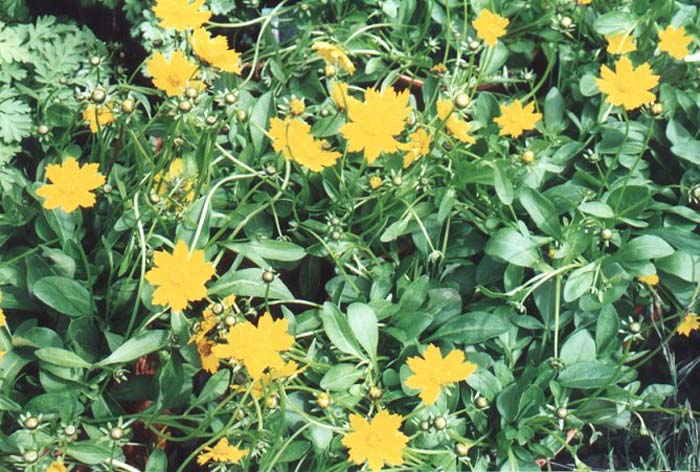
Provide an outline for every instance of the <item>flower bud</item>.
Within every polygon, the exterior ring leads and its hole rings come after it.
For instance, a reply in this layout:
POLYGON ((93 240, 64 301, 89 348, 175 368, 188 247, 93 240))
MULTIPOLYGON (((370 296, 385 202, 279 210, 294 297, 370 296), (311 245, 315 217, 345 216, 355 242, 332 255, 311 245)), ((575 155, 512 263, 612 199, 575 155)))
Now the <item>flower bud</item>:
POLYGON ((384 393, 382 389, 376 386, 372 386, 369 390, 369 395, 370 399, 375 401, 380 400, 383 396, 384 393))
POLYGON ((192 104, 190 101, 184 100, 178 104, 178 108, 181 112, 186 113, 188 113, 192 108, 192 104))
POLYGON ((133 112, 135 108, 135 102, 132 98, 127 98, 121 102, 121 109, 123 113, 129 114, 133 112))
POLYGON ((94 56, 90 57, 89 61, 92 66, 99 66, 101 62, 101 58, 97 56, 94 56))
POLYGON ((564 407, 560 407, 556 410, 556 414, 558 418, 563 419, 567 418, 568 414, 568 410, 564 407))
POLYGON ((36 429, 39 425, 40 422, 39 419, 33 416, 29 416, 24 422, 24 428, 29 429, 27 430, 32 430, 36 429))
POLYGON ((456 96, 454 100, 454 103, 457 108, 462 109, 466 108, 469 104, 470 103, 470 99, 468 95, 465 93, 461 92, 456 95, 456 96))
POLYGON ((49 133, 49 127, 46 125, 42 124, 37 127, 37 131, 39 135, 45 135, 49 133))
POLYGON ((27 451, 23 454, 22 458, 25 464, 32 464, 36 462, 38 460, 39 456, 37 452, 35 451, 27 451))
POLYGON ((484 409, 488 408, 489 405, 488 400, 484 397, 477 397, 474 403, 475 405, 478 409, 484 409))
POLYGON ((272 271, 268 270, 264 270, 262 274, 262 278, 263 282, 268 283, 268 284, 273 282, 275 278, 275 274, 272 271))
POLYGON ((447 427, 447 421, 444 417, 440 416, 433 420, 433 425, 438 431, 443 430, 447 427))
POLYGON ((569 17, 565 16, 560 19, 559 23, 562 28, 567 29, 571 28, 573 24, 573 20, 569 17))
POLYGON ((529 165, 535 162, 535 156, 534 152, 530 150, 527 150, 522 154, 521 159, 522 163, 529 165))
POLYGON ((185 96, 191 99, 194 99, 198 97, 199 93, 199 92, 195 87, 189 86, 185 89, 185 96))
POLYGON ((330 406, 331 402, 331 398, 330 395, 325 392, 321 392, 317 395, 316 400, 316 402, 320 409, 326 409, 330 406))
POLYGON ((467 455, 469 451, 469 447, 467 444, 463 443, 457 443, 455 446, 455 453, 459 456, 465 456, 467 455))
POLYGON ((611 229, 606 228, 601 230, 599 235, 601 240, 606 241, 610 241, 613 237, 613 233, 611 229))
POLYGON ((248 116, 245 110, 238 110, 236 114, 238 120, 242 122, 244 122, 247 120, 248 116))
POLYGON ((224 99, 225 103, 231 105, 235 103, 236 103, 237 99, 236 95, 233 93, 229 92, 224 95, 224 99))
POLYGON ((116 441, 119 440, 123 439, 125 432, 123 428, 119 427, 114 427, 109 431, 109 435, 111 439, 116 441))
POLYGON ((106 92, 101 88, 97 88, 92 91, 91 95, 91 99, 94 103, 99 104, 101 104, 105 102, 106 98, 106 92))
POLYGON ((337 72, 337 68, 333 65, 329 64, 327 64, 324 69, 324 73, 327 78, 331 78, 336 76, 337 72))

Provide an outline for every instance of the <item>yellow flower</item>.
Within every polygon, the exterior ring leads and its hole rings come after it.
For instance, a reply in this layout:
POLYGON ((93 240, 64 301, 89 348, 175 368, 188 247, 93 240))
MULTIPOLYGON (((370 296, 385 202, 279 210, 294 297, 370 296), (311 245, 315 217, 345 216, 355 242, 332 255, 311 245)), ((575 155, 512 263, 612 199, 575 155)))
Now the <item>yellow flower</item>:
MULTIPOLYGON (((6 318, 3 310, 0 307, 0 327, 4 327, 6 324, 6 318)), ((2 301, 2 291, 0 291, 0 304, 2 301)))
POLYGON ((658 284, 660 280, 659 276, 656 274, 652 274, 650 275, 642 276, 638 277, 639 281, 648 285, 653 286, 658 285, 658 284))
POLYGON ((628 57, 624 56, 615 64, 615 73, 605 65, 601 66, 601 77, 596 82, 600 90, 607 95, 606 101, 615 106, 622 106, 627 110, 632 110, 655 100, 655 95, 649 91, 658 84, 659 76, 653 74, 650 65, 646 62, 635 69, 628 57))
POLYGON ((260 318, 257 326, 247 322, 238 324, 230 328, 226 337, 226 343, 217 345, 212 348, 214 353, 218 358, 235 359, 245 365, 250 376, 255 380, 261 379, 265 369, 280 370, 285 369, 285 362, 280 353, 289 349, 295 341, 289 333, 286 319, 274 321, 270 313, 266 313, 260 318))
POLYGON ((524 107, 519 100, 514 100, 510 105, 500 105, 501 116, 494 118, 494 121, 499 125, 501 129, 499 133, 500 136, 509 135, 516 138, 522 135, 524 131, 535 129, 535 124, 542 118, 542 114, 534 112, 535 103, 531 102, 524 107))
POLYGON ((441 98, 437 101, 436 106, 437 114, 441 121, 445 122, 446 129, 456 138, 462 142, 467 143, 475 143, 476 139, 469 134, 470 127, 469 123, 459 118, 457 113, 453 112, 454 106, 451 100, 441 98))
POLYGON ((593 0, 578 0, 578 4, 581 5, 587 5, 591 4, 593 0))
POLYGON ((692 41, 692 37, 686 35, 686 31, 684 27, 675 28, 669 25, 666 29, 658 32, 659 42, 659 48, 661 51, 666 52, 672 57, 678 60, 681 60, 690 53, 688 46, 692 41))
POLYGON ((346 434, 341 443, 349 449, 349 461, 358 465, 366 462, 372 471, 379 471, 386 464, 392 466, 400 466, 403 462, 403 453, 409 438, 399 431, 403 418, 399 415, 390 414, 387 410, 382 410, 375 415, 370 423, 358 414, 351 414, 349 418, 352 431, 346 434))
POLYGON ((95 196, 91 191, 99 187, 105 183, 105 177, 98 172, 98 164, 94 163, 80 167, 75 158, 69 157, 60 164, 51 164, 46 167, 46 176, 52 182, 37 189, 37 195, 44 198, 43 207, 50 210, 60 208, 69 213, 80 207, 87 208, 92 207, 95 203, 95 196))
POLYGON ((408 103, 409 99, 408 89, 398 93, 392 88, 387 88, 380 92, 376 90, 367 88, 365 95, 365 102, 348 102, 348 115, 350 121, 340 128, 340 132, 348 142, 347 150, 352 152, 364 150, 364 156, 371 165, 382 153, 389 153, 397 151, 400 144, 394 137, 402 132, 411 109, 408 103))
POLYGON ((212 349, 216 344, 205 338, 202 338, 195 341, 202 365, 202 369, 210 373, 216 373, 219 369, 219 359, 214 354, 212 349))
POLYGON ((693 313, 688 313, 680 324, 677 329, 677 333, 680 335, 684 335, 689 338, 691 332, 695 330, 700 330, 700 316, 693 313))
POLYGON ((347 108, 352 104, 353 105, 361 104, 361 102, 351 96, 348 92, 348 84, 343 82, 335 81, 332 86, 331 98, 339 110, 343 110, 347 108))
POLYGON ((254 381, 251 393, 255 398, 262 398, 263 395, 266 388, 274 382, 279 380, 286 379, 293 377, 305 369, 300 369, 297 363, 293 361, 289 361, 280 369, 270 369, 271 372, 263 373, 261 377, 254 381))
POLYGON ((294 98, 289 102, 290 113, 295 116, 298 116, 303 114, 305 110, 305 104, 303 100, 295 98, 294 98))
POLYGON ((66 472, 67 470, 63 461, 59 460, 60 461, 55 461, 51 463, 48 467, 45 472, 66 472))
POLYGON ((319 41, 312 44, 312 49, 329 64, 334 65, 338 65, 350 74, 354 74, 355 70, 355 66, 341 47, 327 42, 319 41))
POLYGON ((7 351, 0 351, 0 360, 2 360, 2 358, 6 355, 7 351))
POLYGON ((376 175, 369 178, 369 185, 372 190, 376 190, 378 188, 382 185, 382 178, 376 175))
POLYGON ((477 18, 472 24, 477 33, 477 37, 483 40, 487 45, 494 46, 496 45, 498 39, 506 34, 506 29, 509 24, 509 20, 486 9, 482 9, 477 18))
POLYGON ((192 180, 185 176, 184 161, 180 158, 176 158, 171 163, 167 170, 155 175, 153 179, 154 183, 154 188, 161 197, 166 197, 176 200, 182 199, 186 202, 191 202, 195 195, 192 180))
POLYGON ((156 4, 152 8, 153 12, 161 20, 159 25, 164 28, 173 28, 179 31, 184 31, 190 28, 197 28, 210 19, 212 13, 207 10, 199 11, 204 4, 205 0, 195 0, 191 3, 187 0, 156 0, 156 4))
POLYGON ((239 75, 241 73, 240 58, 240 53, 232 49, 229 49, 227 38, 220 35, 212 38, 209 32, 202 28, 196 28, 193 33, 191 43, 195 54, 204 62, 223 71, 239 75))
POLYGON ((176 245, 172 254, 162 251, 154 252, 154 267, 146 273, 145 278, 152 285, 156 286, 153 296, 153 303, 157 305, 169 306, 175 311, 180 311, 184 309, 189 301, 195 301, 203 299, 206 294, 205 284, 216 273, 213 265, 205 260, 204 250, 195 250, 190 253, 187 244, 181 240, 176 245))
POLYGON ((100 128, 115 121, 113 114, 111 112, 111 104, 107 104, 106 106, 100 106, 98 107, 94 104, 89 104, 83 113, 83 120, 88 122, 92 133, 97 133, 100 128))
POLYGON ((285 158, 293 160, 315 172, 321 171, 325 167, 333 166, 339 157, 340 153, 323 149, 323 142, 314 139, 309 125, 300 119, 287 118, 283 120, 273 117, 270 122, 269 136, 273 143, 273 149, 277 152, 282 153, 285 158))
POLYGON ((239 462, 241 458, 245 456, 249 451, 245 449, 240 449, 236 446, 230 445, 227 438, 223 438, 213 447, 205 447, 202 452, 198 455, 197 459, 198 465, 203 465, 212 460, 221 463, 235 464, 239 462))
POLYGON ((430 70, 432 72, 438 74, 443 74, 447 72, 447 68, 444 63, 439 63, 434 65, 433 65, 430 70))
POLYGON ((182 51, 178 50, 173 53, 169 62, 160 52, 156 52, 146 63, 147 70, 152 77, 153 84, 159 89, 163 91, 169 96, 175 96, 182 92, 188 86, 202 89, 203 84, 196 80, 198 73, 197 71, 198 67, 195 63, 188 60, 182 51))
POLYGON ((400 145, 400 149, 407 151, 403 160, 403 167, 407 169, 410 165, 421 157, 427 155, 430 150, 430 146, 432 138, 422 127, 409 135, 410 141, 407 143, 403 143, 400 145))
POLYGON ((635 38, 631 34, 627 33, 628 34, 606 35, 604 36, 608 44, 607 48, 607 52, 611 54, 625 54, 636 50, 636 45, 635 38))
POLYGON ((443 358, 439 348, 431 343, 421 357, 412 357, 407 359, 407 365, 414 374, 406 379, 406 385, 413 389, 420 390, 420 397, 424 404, 433 405, 436 401, 442 388, 453 383, 462 381, 469 377, 477 369, 477 365, 466 361, 462 350, 452 350, 443 358))

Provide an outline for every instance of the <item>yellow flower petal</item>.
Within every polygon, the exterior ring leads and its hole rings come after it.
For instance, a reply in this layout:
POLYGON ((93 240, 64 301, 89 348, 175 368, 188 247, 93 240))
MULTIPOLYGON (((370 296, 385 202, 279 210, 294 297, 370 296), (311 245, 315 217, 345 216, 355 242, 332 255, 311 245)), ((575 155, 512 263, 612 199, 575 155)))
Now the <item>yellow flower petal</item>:
POLYGON ((79 207, 88 208, 93 206, 95 202, 95 196, 91 191, 105 184, 105 177, 98 172, 98 163, 86 164, 81 168, 75 158, 69 156, 62 164, 49 164, 46 169, 46 176, 52 182, 37 189, 37 195, 44 198, 43 207, 47 209, 53 209, 60 208, 64 211, 70 213, 79 207))
POLYGON ((249 451, 245 449, 240 449, 236 446, 230 445, 227 438, 223 438, 212 447, 205 447, 202 452, 198 455, 197 459, 198 465, 203 465, 211 460, 215 462, 231 464, 235 464, 239 462, 241 458, 245 456, 249 451))
POLYGON ((370 422, 356 414, 351 414, 349 418, 352 431, 344 436, 341 443, 348 449, 349 461, 355 464, 360 465, 366 462, 370 470, 379 472, 385 464, 392 466, 400 466, 403 462, 403 453, 409 438, 400 432, 400 428, 403 418, 399 415, 391 414, 386 410, 382 410, 375 415, 370 422))
POLYGON ((430 344, 421 357, 412 357, 407 359, 407 365, 414 374, 406 379, 406 386, 420 391, 420 397, 424 404, 431 405, 435 403, 442 388, 448 385, 465 380, 477 369, 477 365, 466 361, 462 350, 452 350, 444 359, 437 345, 430 344))
POLYGON ((163 91, 169 96, 175 96, 183 92, 186 87, 190 86, 201 89, 204 85, 196 80, 198 73, 198 66, 187 59, 182 51, 178 50, 173 53, 169 61, 159 52, 155 52, 153 56, 146 61, 146 67, 149 73, 152 77, 153 84, 159 89, 163 91))
POLYGON ((684 336, 689 337, 692 331, 696 330, 700 330, 700 316, 693 313, 687 313, 677 329, 677 333, 684 336))
POLYGON ((240 53, 232 49, 229 49, 227 38, 224 36, 216 36, 212 38, 209 32, 202 28, 198 28, 194 30, 191 40, 191 43, 195 54, 204 62, 223 71, 239 75, 241 73, 240 58, 240 53))
POLYGON ((658 84, 659 76, 653 74, 649 63, 644 63, 635 69, 628 57, 624 56, 615 64, 615 73, 605 65, 601 66, 601 78, 595 80, 601 92, 607 95, 606 101, 615 106, 622 106, 627 110, 632 110, 655 100, 655 95, 649 91, 658 84))
POLYGON ((660 51, 665 52, 675 59, 681 60, 690 53, 688 46, 693 41, 690 36, 686 35, 686 31, 684 27, 675 28, 669 25, 666 29, 658 32, 659 40, 659 47, 660 51))
POLYGON ((605 38, 608 41, 607 52, 611 54, 615 54, 619 55, 628 53, 636 50, 636 45, 635 38, 631 34, 627 33, 627 34, 610 35, 606 35, 605 38))
POLYGON ((270 128, 268 133, 273 145, 273 149, 289 160, 293 160, 315 172, 321 171, 325 167, 333 166, 341 154, 335 151, 324 150, 322 141, 315 140, 311 133, 311 127, 301 119, 293 118, 280 119, 275 117, 270 120, 270 128))
POLYGON ((183 31, 193 28, 197 28, 209 20, 212 13, 206 10, 200 11, 200 9, 204 4, 206 0, 195 0, 191 2, 188 0, 157 0, 152 9, 156 16, 161 20, 159 25, 164 28, 173 28, 179 31, 183 31))
POLYGON ((522 135, 524 131, 535 129, 536 123, 542 119, 542 114, 534 112, 534 102, 530 102, 525 108, 519 100, 514 100, 510 105, 500 105, 501 116, 494 118, 494 122, 498 124, 501 129, 499 135, 509 135, 516 138, 522 135))
POLYGON ((498 39, 506 34, 506 29, 509 24, 509 20, 494 13, 487 9, 482 9, 477 18, 473 21, 472 25, 476 31, 478 38, 483 40, 487 45, 494 46, 496 45, 498 39))

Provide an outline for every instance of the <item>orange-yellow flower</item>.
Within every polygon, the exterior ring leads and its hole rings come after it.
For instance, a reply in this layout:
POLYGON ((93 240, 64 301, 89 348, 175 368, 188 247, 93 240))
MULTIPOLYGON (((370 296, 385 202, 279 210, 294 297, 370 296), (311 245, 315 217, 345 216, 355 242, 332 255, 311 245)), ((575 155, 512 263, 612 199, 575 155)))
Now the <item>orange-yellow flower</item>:
POLYGON ((478 38, 483 40, 487 45, 494 46, 496 45, 498 39, 506 34, 506 29, 509 24, 509 20, 487 9, 482 9, 477 18, 473 21, 472 25, 476 31, 478 38))
POLYGON ((46 176, 51 183, 44 185, 37 190, 37 195, 44 198, 43 207, 49 210, 59 208, 69 213, 80 207, 87 208, 92 207, 95 203, 95 196, 91 191, 105 184, 105 177, 98 172, 99 165, 95 163, 85 164, 81 168, 75 158, 69 157, 60 164, 51 164, 46 167, 46 176))
POLYGON ((146 63, 147 70, 152 77, 153 84, 159 89, 163 91, 169 96, 175 96, 183 92, 186 87, 191 86, 197 88, 202 88, 202 83, 196 80, 198 75, 198 65, 188 60, 182 51, 178 50, 173 53, 169 62, 161 52, 156 52, 146 63))
POLYGON ((273 149, 277 152, 282 153, 285 158, 293 160, 315 172, 321 171, 325 167, 333 166, 340 156, 339 152, 325 150, 321 141, 315 139, 311 133, 311 127, 305 122, 300 119, 287 117, 284 121, 275 117, 270 120, 270 128, 268 133, 273 145, 273 149))
POLYGON ((437 114, 441 121, 445 122, 445 127, 449 133, 462 142, 472 144, 476 142, 475 138, 469 134, 470 127, 469 123, 460 118, 458 114, 454 110, 454 106, 452 101, 447 99, 439 98, 437 101, 436 106, 437 114))
POLYGON ((400 149, 406 151, 403 161, 403 167, 407 169, 410 165, 421 157, 426 155, 429 153, 432 140, 431 135, 426 132, 424 128, 420 128, 409 135, 410 142, 400 144, 400 149))
POLYGON ((219 35, 212 38, 209 32, 203 28, 196 28, 193 33, 191 43, 195 54, 204 62, 223 71, 232 73, 237 75, 241 73, 240 58, 240 53, 229 48, 227 37, 219 35))
POLYGON ((638 277, 639 281, 648 285, 653 286, 657 285, 660 281, 660 277, 656 274, 652 274, 650 275, 642 276, 638 277))
POLYGON ((349 58, 346 52, 339 46, 323 41, 318 41, 312 44, 312 49, 329 64, 334 65, 338 65, 350 74, 354 74, 355 70, 355 66, 349 58))
POLYGON ((680 335, 684 335, 688 338, 693 330, 700 330, 700 316, 693 313, 687 313, 685 317, 678 327, 676 332, 680 335))
POLYGON ((686 31, 684 27, 675 28, 669 25, 666 29, 658 32, 659 42, 659 50, 665 52, 675 59, 681 60, 690 53, 688 46, 692 42, 692 38, 686 34, 686 31))
POLYGON ((400 428, 403 418, 399 415, 391 414, 386 410, 381 410, 369 422, 361 416, 356 414, 351 414, 349 418, 351 431, 342 440, 342 444, 349 449, 349 461, 355 464, 360 465, 366 462, 370 470, 379 472, 385 464, 392 466, 400 466, 403 462, 403 453, 409 438, 400 432, 400 428))
POLYGON ((89 104, 83 112, 83 120, 88 122, 92 133, 97 133, 102 127, 115 121, 114 115, 111 112, 111 104, 107 104, 106 106, 97 106, 94 104, 89 104))
POLYGON ((655 100, 655 96, 650 90, 658 84, 659 76, 653 74, 650 65, 646 62, 635 69, 628 57, 624 56, 615 64, 615 73, 605 65, 601 66, 601 78, 595 80, 601 92, 607 95, 606 101, 615 106, 622 106, 627 110, 632 110, 655 100))
POLYGON ((369 178, 369 185, 372 190, 376 190, 378 188, 382 185, 382 178, 376 175, 369 178))
POLYGON ((534 112, 535 103, 531 102, 524 107, 519 100, 514 100, 511 104, 507 105, 500 104, 500 108, 501 116, 494 118, 494 122, 498 124, 501 129, 499 133, 500 136, 509 135, 516 138, 522 135, 524 131, 535 129, 536 123, 541 120, 543 114, 534 112))
POLYGON ((243 364, 253 380, 261 380, 266 369, 283 371, 286 364, 280 353, 289 349, 294 342, 294 338, 288 333, 288 327, 286 319, 274 320, 270 313, 265 313, 259 320, 256 326, 248 322, 237 324, 229 329, 226 338, 226 343, 217 345, 212 348, 215 355, 221 359, 234 359, 243 364))
POLYGON ((349 122, 340 128, 340 132, 347 141, 347 150, 353 152, 364 151, 364 157, 371 164, 378 158, 381 153, 389 153, 398 151, 400 144, 394 137, 401 133, 405 126, 405 122, 411 111, 408 90, 397 93, 393 88, 389 87, 381 91, 369 88, 365 91, 365 102, 354 101, 348 102, 348 112, 349 122))
POLYGON ((58 461, 54 461, 47 467, 45 472, 66 472, 67 470, 65 465, 63 461, 61 460, 56 460, 58 461))
POLYGON ((244 449, 240 449, 236 446, 230 445, 227 438, 221 438, 214 447, 205 447, 202 452, 198 455, 197 459, 198 465, 204 465, 211 460, 215 462, 231 464, 235 464, 239 462, 241 458, 245 456, 249 451, 244 449))
POLYGON ((424 404, 433 405, 436 401, 442 388, 448 385, 467 379, 477 369, 477 365, 466 361, 463 350, 452 350, 443 358, 439 348, 431 343, 421 357, 412 357, 407 359, 407 365, 414 374, 406 379, 406 386, 420 391, 419 395, 424 404))
POLYGON ((157 0, 152 9, 156 16, 161 20, 159 25, 164 28, 173 28, 179 31, 184 31, 191 28, 197 28, 210 19, 212 13, 207 10, 200 10, 206 0, 195 0, 191 2, 188 0, 157 0))
POLYGON ((171 254, 165 251, 158 251, 154 253, 154 267, 146 273, 145 278, 152 285, 156 286, 153 296, 153 303, 157 305, 169 306, 173 311, 183 311, 189 301, 197 301, 203 299, 206 295, 206 289, 205 285, 215 273, 215 269, 213 265, 205 260, 204 250, 195 250, 190 253, 188 246, 184 241, 179 240, 171 254))
POLYGON ((636 50, 636 45, 635 38, 629 33, 624 33, 626 34, 609 35, 604 36, 608 44, 607 49, 607 53, 619 55, 628 53, 636 50))

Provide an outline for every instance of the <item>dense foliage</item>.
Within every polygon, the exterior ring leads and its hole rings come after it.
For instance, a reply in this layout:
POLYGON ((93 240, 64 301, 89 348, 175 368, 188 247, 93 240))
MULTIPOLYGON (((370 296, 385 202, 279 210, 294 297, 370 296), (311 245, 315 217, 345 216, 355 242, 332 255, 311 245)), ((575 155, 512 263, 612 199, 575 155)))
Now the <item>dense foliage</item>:
POLYGON ((700 468, 697 383, 700 277, 700 91, 698 74, 700 14, 692 1, 654 0, 394 0, 273 2, 208 0, 108 0, 76 2, 60 16, 41 15, 23 0, 0 0, 0 327, 0 469, 59 472, 69 470, 384 470, 696 469, 700 468), (108 33, 122 42, 103 42, 106 32, 77 24, 70 16, 87 5, 131 29, 108 33))

